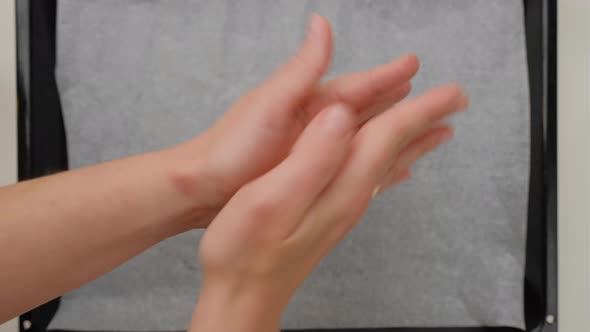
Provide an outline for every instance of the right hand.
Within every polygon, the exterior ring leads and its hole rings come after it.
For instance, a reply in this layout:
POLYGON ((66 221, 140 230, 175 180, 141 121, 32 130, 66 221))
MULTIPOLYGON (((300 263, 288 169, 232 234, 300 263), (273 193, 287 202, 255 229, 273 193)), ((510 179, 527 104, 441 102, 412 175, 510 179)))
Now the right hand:
POLYGON ((375 192, 387 187, 399 180, 399 169, 409 169, 418 158, 450 138, 452 131, 448 126, 439 124, 448 116, 467 107, 468 100, 457 85, 446 85, 432 90, 414 99, 402 102, 358 127, 357 114, 344 104, 328 106, 306 127, 286 159, 266 173, 239 189, 209 227, 202 240, 199 253, 204 275, 201 294, 192 328, 204 331, 277 331, 281 314, 293 294, 316 265, 356 224, 366 210, 375 192))

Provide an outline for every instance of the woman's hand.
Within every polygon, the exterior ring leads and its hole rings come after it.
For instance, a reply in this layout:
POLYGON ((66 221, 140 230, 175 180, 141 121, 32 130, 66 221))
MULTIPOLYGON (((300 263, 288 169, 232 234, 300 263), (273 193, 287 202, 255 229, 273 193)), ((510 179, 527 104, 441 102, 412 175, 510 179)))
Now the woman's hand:
POLYGON ((439 124, 444 118, 466 107, 468 102, 461 89, 454 85, 447 85, 430 91, 414 99, 400 103, 383 113, 371 119, 359 129, 357 112, 343 104, 328 107, 317 115, 305 129, 286 158, 265 174, 239 189, 208 228, 201 243, 200 254, 204 275, 201 295, 191 327, 193 331, 277 331, 281 314, 294 292, 317 264, 347 233, 360 219, 376 192, 391 185, 407 174, 399 171, 409 169, 414 161, 451 137, 451 128, 439 124))
POLYGON ((384 187, 403 178, 414 160, 450 134, 449 128, 435 124, 445 116, 464 106, 465 101, 456 87, 441 88, 412 101, 397 103, 410 92, 409 81, 419 67, 412 55, 368 71, 344 76, 322 85, 318 83, 329 62, 332 42, 328 22, 316 15, 311 21, 308 37, 298 55, 262 85, 243 98, 211 129, 198 138, 174 148, 95 165, 0 188, 0 254, 0 264, 4 269, 0 276, 0 322, 50 300, 107 272, 164 239, 197 226, 206 226, 233 195, 205 237, 200 251, 207 275, 198 311, 198 323, 251 313, 251 319, 267 319, 273 327, 289 297, 317 262, 360 217, 376 187, 384 187), (334 103, 350 105, 350 109, 334 109, 317 112, 334 103), (226 304, 227 313, 218 313, 226 304), (246 306, 240 314, 238 306, 246 306))
POLYGON ((361 123, 403 99, 411 90, 410 80, 418 70, 418 62, 415 56, 406 56, 385 65, 366 71, 345 75, 320 85, 321 78, 329 66, 332 50, 332 33, 328 22, 319 15, 313 15, 310 20, 307 35, 301 48, 293 58, 266 81, 239 100, 214 126, 196 139, 172 149, 175 167, 172 178, 177 187, 194 204, 197 211, 194 227, 205 227, 211 219, 240 187, 274 167, 285 158, 302 131, 322 108, 335 102, 350 104, 357 114, 357 121, 361 123))

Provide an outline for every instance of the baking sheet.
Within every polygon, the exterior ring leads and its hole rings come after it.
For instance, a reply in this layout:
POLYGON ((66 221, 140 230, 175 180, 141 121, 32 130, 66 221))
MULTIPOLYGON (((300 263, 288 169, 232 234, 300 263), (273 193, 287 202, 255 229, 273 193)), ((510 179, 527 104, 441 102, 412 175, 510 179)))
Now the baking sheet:
MULTIPOLYGON (((374 66, 411 51, 419 55, 422 63, 421 72, 413 82, 415 93, 450 80, 462 82, 472 99, 470 111, 452 120, 456 128, 455 140, 417 165, 412 181, 378 197, 358 227, 322 263, 294 297, 282 320, 284 328, 384 327, 397 326, 524 326, 523 301, 524 258, 529 157, 529 113, 523 11, 521 0, 329 0, 317 1, 259 0, 176 1, 60 0, 58 8, 58 58, 57 75, 66 125, 70 166, 74 168, 169 146, 190 138, 209 127, 238 97, 259 82, 298 47, 309 12, 317 11, 328 17, 334 25, 336 49, 331 75, 374 66)), ((195 255, 201 231, 193 231, 165 241, 109 274, 64 296, 50 329, 160 331, 185 330, 198 294, 200 277, 195 255)))

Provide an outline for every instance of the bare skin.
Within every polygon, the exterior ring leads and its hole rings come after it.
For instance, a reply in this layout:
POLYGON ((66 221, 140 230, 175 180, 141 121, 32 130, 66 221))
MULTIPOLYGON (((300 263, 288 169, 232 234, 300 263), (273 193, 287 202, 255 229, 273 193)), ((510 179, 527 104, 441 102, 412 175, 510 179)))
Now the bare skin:
POLYGON ((310 20, 307 37, 298 53, 267 80, 240 99, 214 126, 189 142, 168 149, 67 172, 0 188, 0 299, 0 323, 96 278, 160 241, 193 228, 208 227, 200 247, 199 255, 204 272, 204 281, 191 326, 191 331, 277 331, 280 315, 294 292, 320 260, 359 220, 374 194, 408 178, 411 167, 420 157, 452 137, 452 129, 442 123, 445 118, 467 107, 468 102, 459 86, 452 84, 436 88, 414 99, 402 101, 411 90, 410 80, 419 69, 416 56, 408 56, 366 71, 345 75, 325 83, 319 82, 329 65, 332 49, 332 38, 329 22, 316 14, 310 20))

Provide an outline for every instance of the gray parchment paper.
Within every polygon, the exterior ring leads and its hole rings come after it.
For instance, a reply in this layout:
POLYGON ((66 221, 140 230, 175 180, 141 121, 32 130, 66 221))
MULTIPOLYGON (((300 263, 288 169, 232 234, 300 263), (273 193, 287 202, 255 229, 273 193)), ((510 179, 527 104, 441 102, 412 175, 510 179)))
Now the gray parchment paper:
MULTIPOLYGON (((414 94, 451 79, 463 83, 472 100, 470 111, 455 118, 456 140, 417 164, 412 181, 378 197, 358 227, 322 263, 294 297, 282 320, 285 328, 423 326, 464 326, 503 325, 523 327, 523 278, 529 155, 529 112, 522 1, 518 0, 218 0, 132 1, 110 0, 60 0, 58 23, 58 80, 66 124, 70 166, 74 168, 169 146, 192 137, 210 126, 238 97, 259 82, 298 47, 308 14, 314 10, 330 18, 335 30, 336 52, 330 75, 367 68, 409 52, 417 53, 422 61, 421 73, 414 81, 414 94)), ((151 249, 111 273, 65 296, 51 329, 162 331, 186 329, 197 297, 200 280, 196 257, 199 230, 175 237, 151 249)))

